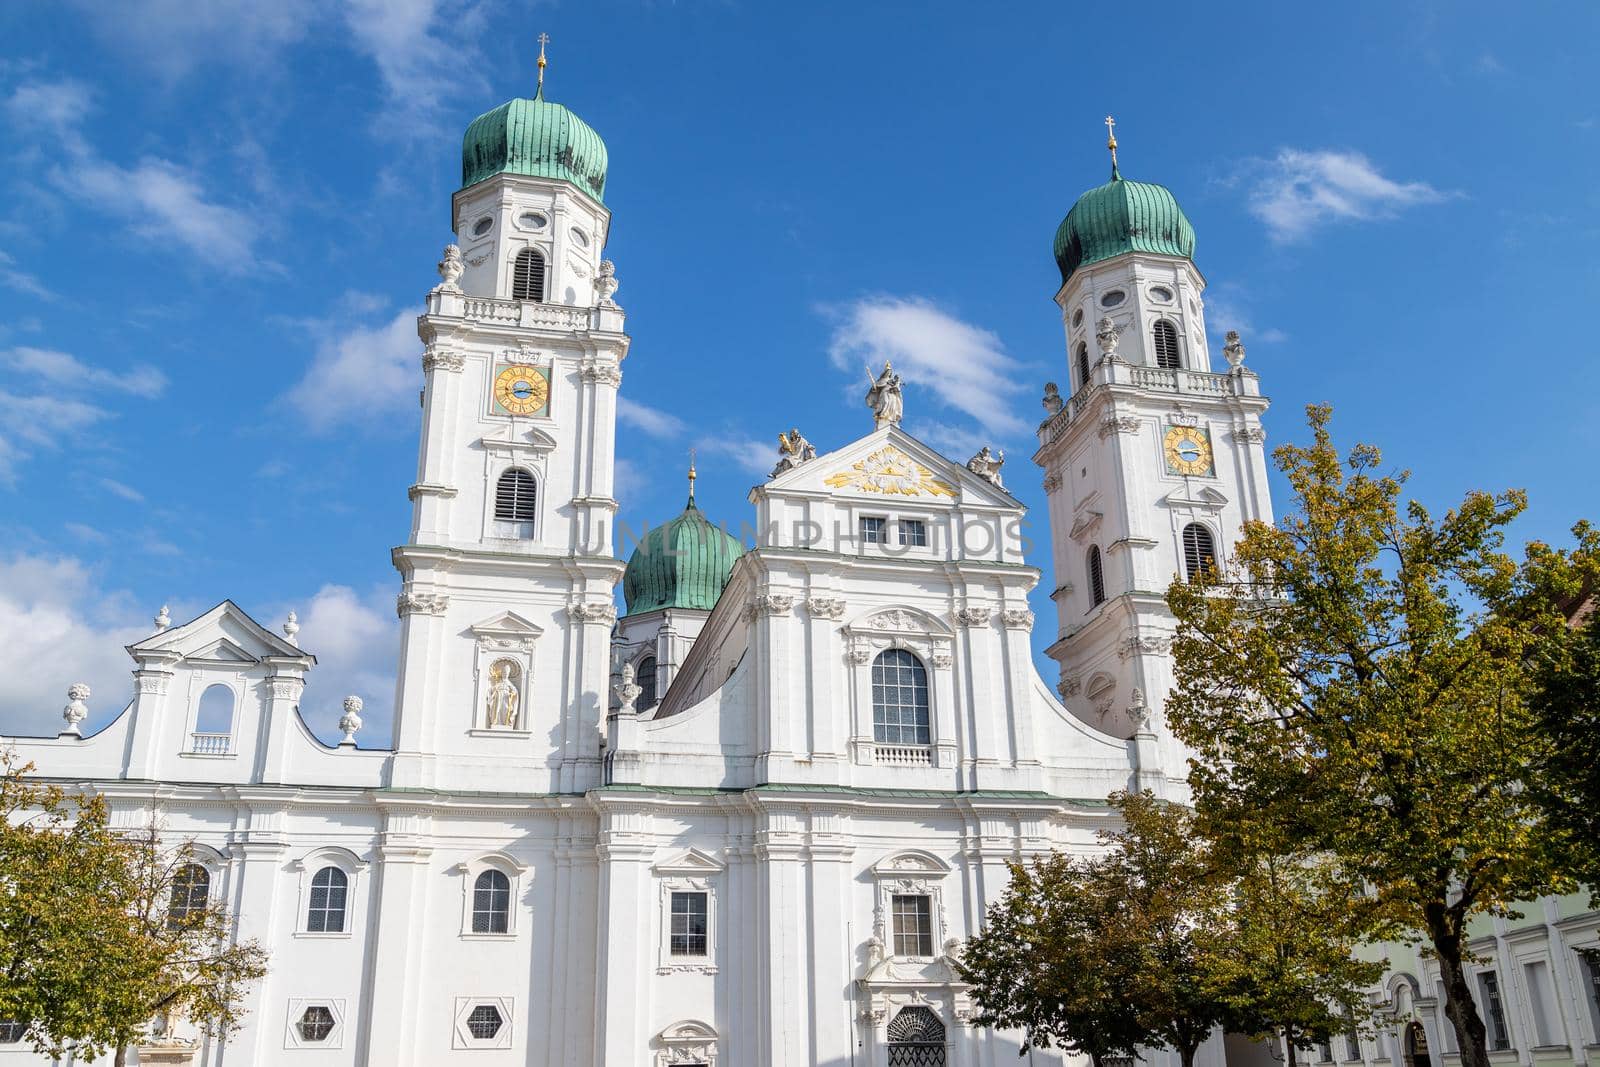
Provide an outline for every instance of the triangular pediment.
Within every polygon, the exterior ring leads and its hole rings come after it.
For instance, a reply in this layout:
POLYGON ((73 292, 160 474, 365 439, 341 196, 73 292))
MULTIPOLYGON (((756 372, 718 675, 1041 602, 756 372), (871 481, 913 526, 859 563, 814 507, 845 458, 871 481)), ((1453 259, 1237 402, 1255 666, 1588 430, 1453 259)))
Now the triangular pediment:
POLYGON ((653 865, 653 870, 658 874, 670 874, 690 876, 703 876, 720 872, 725 866, 708 853, 693 847, 673 855, 653 865))
POLYGON ((835 495, 890 501, 903 501, 947 506, 972 505, 1015 508, 1021 504, 1002 488, 897 427, 888 427, 782 472, 759 488, 757 492, 835 495))
POLYGON ((555 438, 539 427, 507 422, 479 439, 479 446, 491 452, 512 453, 545 453, 553 451, 557 446, 555 438))
POLYGON ((293 658, 315 663, 314 657, 259 623, 231 601, 226 600, 191 621, 158 631, 141 641, 126 647, 137 660, 149 657, 202 660, 227 663, 253 664, 267 658, 293 658))
POLYGON ((474 624, 469 628, 474 634, 482 636, 513 636, 536 637, 542 634, 542 628, 514 612, 504 611, 491 616, 474 624))
POLYGON ((1162 501, 1165 506, 1176 508, 1187 508, 1210 511, 1221 510, 1228 502, 1228 498, 1214 487, 1208 485, 1197 488, 1185 485, 1168 494, 1162 501))

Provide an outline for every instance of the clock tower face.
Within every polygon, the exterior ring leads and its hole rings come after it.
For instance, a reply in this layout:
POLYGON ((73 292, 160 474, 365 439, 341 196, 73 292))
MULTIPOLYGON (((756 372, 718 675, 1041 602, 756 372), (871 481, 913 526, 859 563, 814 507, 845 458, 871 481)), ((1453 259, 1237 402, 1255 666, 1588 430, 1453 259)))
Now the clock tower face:
POLYGON ((500 412, 517 416, 531 416, 548 414, 550 385, 547 369, 523 364, 512 364, 501 368, 494 379, 493 394, 496 407, 500 412))
POLYGON ((1204 428, 1183 426, 1172 426, 1166 431, 1163 441, 1163 450, 1169 472, 1186 476, 1211 476, 1214 472, 1214 458, 1209 432, 1204 428))

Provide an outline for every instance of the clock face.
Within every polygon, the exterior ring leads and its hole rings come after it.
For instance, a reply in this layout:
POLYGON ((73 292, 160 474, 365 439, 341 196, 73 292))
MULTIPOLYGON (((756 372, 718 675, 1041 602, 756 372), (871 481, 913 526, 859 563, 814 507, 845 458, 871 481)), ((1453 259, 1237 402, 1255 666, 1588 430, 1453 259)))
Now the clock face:
POLYGON ((1187 476, 1208 475, 1213 472, 1213 454, 1208 431, 1197 427, 1173 426, 1166 431, 1163 443, 1163 449, 1170 472, 1187 476))
POLYGON ((493 391, 495 401, 503 411, 513 415, 532 415, 541 413, 547 408, 549 397, 549 383, 546 370, 526 365, 510 365, 503 368, 495 378, 493 391))

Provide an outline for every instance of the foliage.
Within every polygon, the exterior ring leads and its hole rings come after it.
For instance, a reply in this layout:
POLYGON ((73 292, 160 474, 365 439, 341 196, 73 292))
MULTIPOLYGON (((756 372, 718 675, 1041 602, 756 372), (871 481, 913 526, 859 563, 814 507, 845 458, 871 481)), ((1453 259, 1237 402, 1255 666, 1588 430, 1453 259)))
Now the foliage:
POLYGON ((1218 853, 1199 835, 1189 810, 1160 802, 1147 793, 1114 797, 1124 828, 1100 834, 1107 850, 1090 858, 1057 854, 1013 867, 1013 880, 1003 898, 988 910, 983 932, 969 941, 960 966, 980 1008, 982 1024, 1025 1029, 1031 1045, 1065 1047, 1102 1061, 1111 1056, 1132 1056, 1139 1046, 1173 1048, 1186 1065, 1216 1026, 1256 1033, 1275 1030, 1321 1038, 1346 1026, 1341 1006, 1376 975, 1376 965, 1354 963, 1339 904, 1313 872, 1282 868, 1235 853, 1218 853))
POLYGON ((1518 900, 1571 888, 1572 841, 1545 818, 1532 789, 1551 755, 1550 741, 1528 706, 1530 664, 1563 621, 1551 594, 1569 585, 1588 557, 1532 545, 1522 566, 1500 551, 1504 529, 1525 507, 1522 493, 1473 493, 1438 520, 1418 503, 1400 503, 1405 474, 1381 474, 1378 450, 1357 445, 1343 461, 1331 441, 1329 408, 1308 408, 1312 446, 1283 446, 1275 455, 1294 492, 1296 508, 1275 526, 1248 524, 1225 584, 1174 582, 1167 599, 1179 622, 1174 652, 1178 685, 1166 706, 1173 729, 1199 755, 1190 778, 1204 826, 1221 835, 1244 834, 1331 862, 1341 879, 1371 892, 1370 934, 1416 936, 1437 955, 1465 1067, 1485 1067, 1485 1035, 1462 969, 1467 922, 1476 914, 1506 912, 1518 900))
MULTIPOLYGON (((1600 898, 1600 614, 1590 601, 1587 621, 1571 629, 1553 633, 1536 667, 1532 706, 1551 742, 1550 768, 1540 784, 1539 798, 1553 824, 1561 827, 1580 848, 1579 871, 1596 898, 1600 898)), ((1593 539, 1594 531, 1579 531, 1593 539)), ((1585 601, 1595 593, 1584 591, 1585 601)))
POLYGON ((37 1050, 59 1055, 71 1048, 84 1060, 113 1050, 120 1066, 129 1046, 147 1035, 152 1021, 185 1019, 218 1039, 238 1029, 243 989, 265 973, 265 953, 252 942, 230 944, 231 919, 223 904, 210 899, 194 907, 173 909, 177 873, 192 859, 189 847, 164 848, 154 824, 135 834, 119 834, 110 827, 104 799, 95 797, 69 802, 58 788, 38 786, 8 759, 0 772, 0 963, 6 979, 0 986, 0 1017, 28 1021, 27 1038, 37 1050))

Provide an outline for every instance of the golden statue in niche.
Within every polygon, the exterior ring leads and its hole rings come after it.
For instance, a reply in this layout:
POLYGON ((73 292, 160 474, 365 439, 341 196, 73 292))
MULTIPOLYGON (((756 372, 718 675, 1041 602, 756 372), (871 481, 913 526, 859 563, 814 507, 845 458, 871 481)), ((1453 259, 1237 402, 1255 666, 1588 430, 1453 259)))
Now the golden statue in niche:
POLYGON ((515 662, 505 659, 496 661, 491 665, 489 686, 486 698, 486 723, 489 728, 515 728, 517 724, 520 694, 518 685, 520 670, 515 662))

